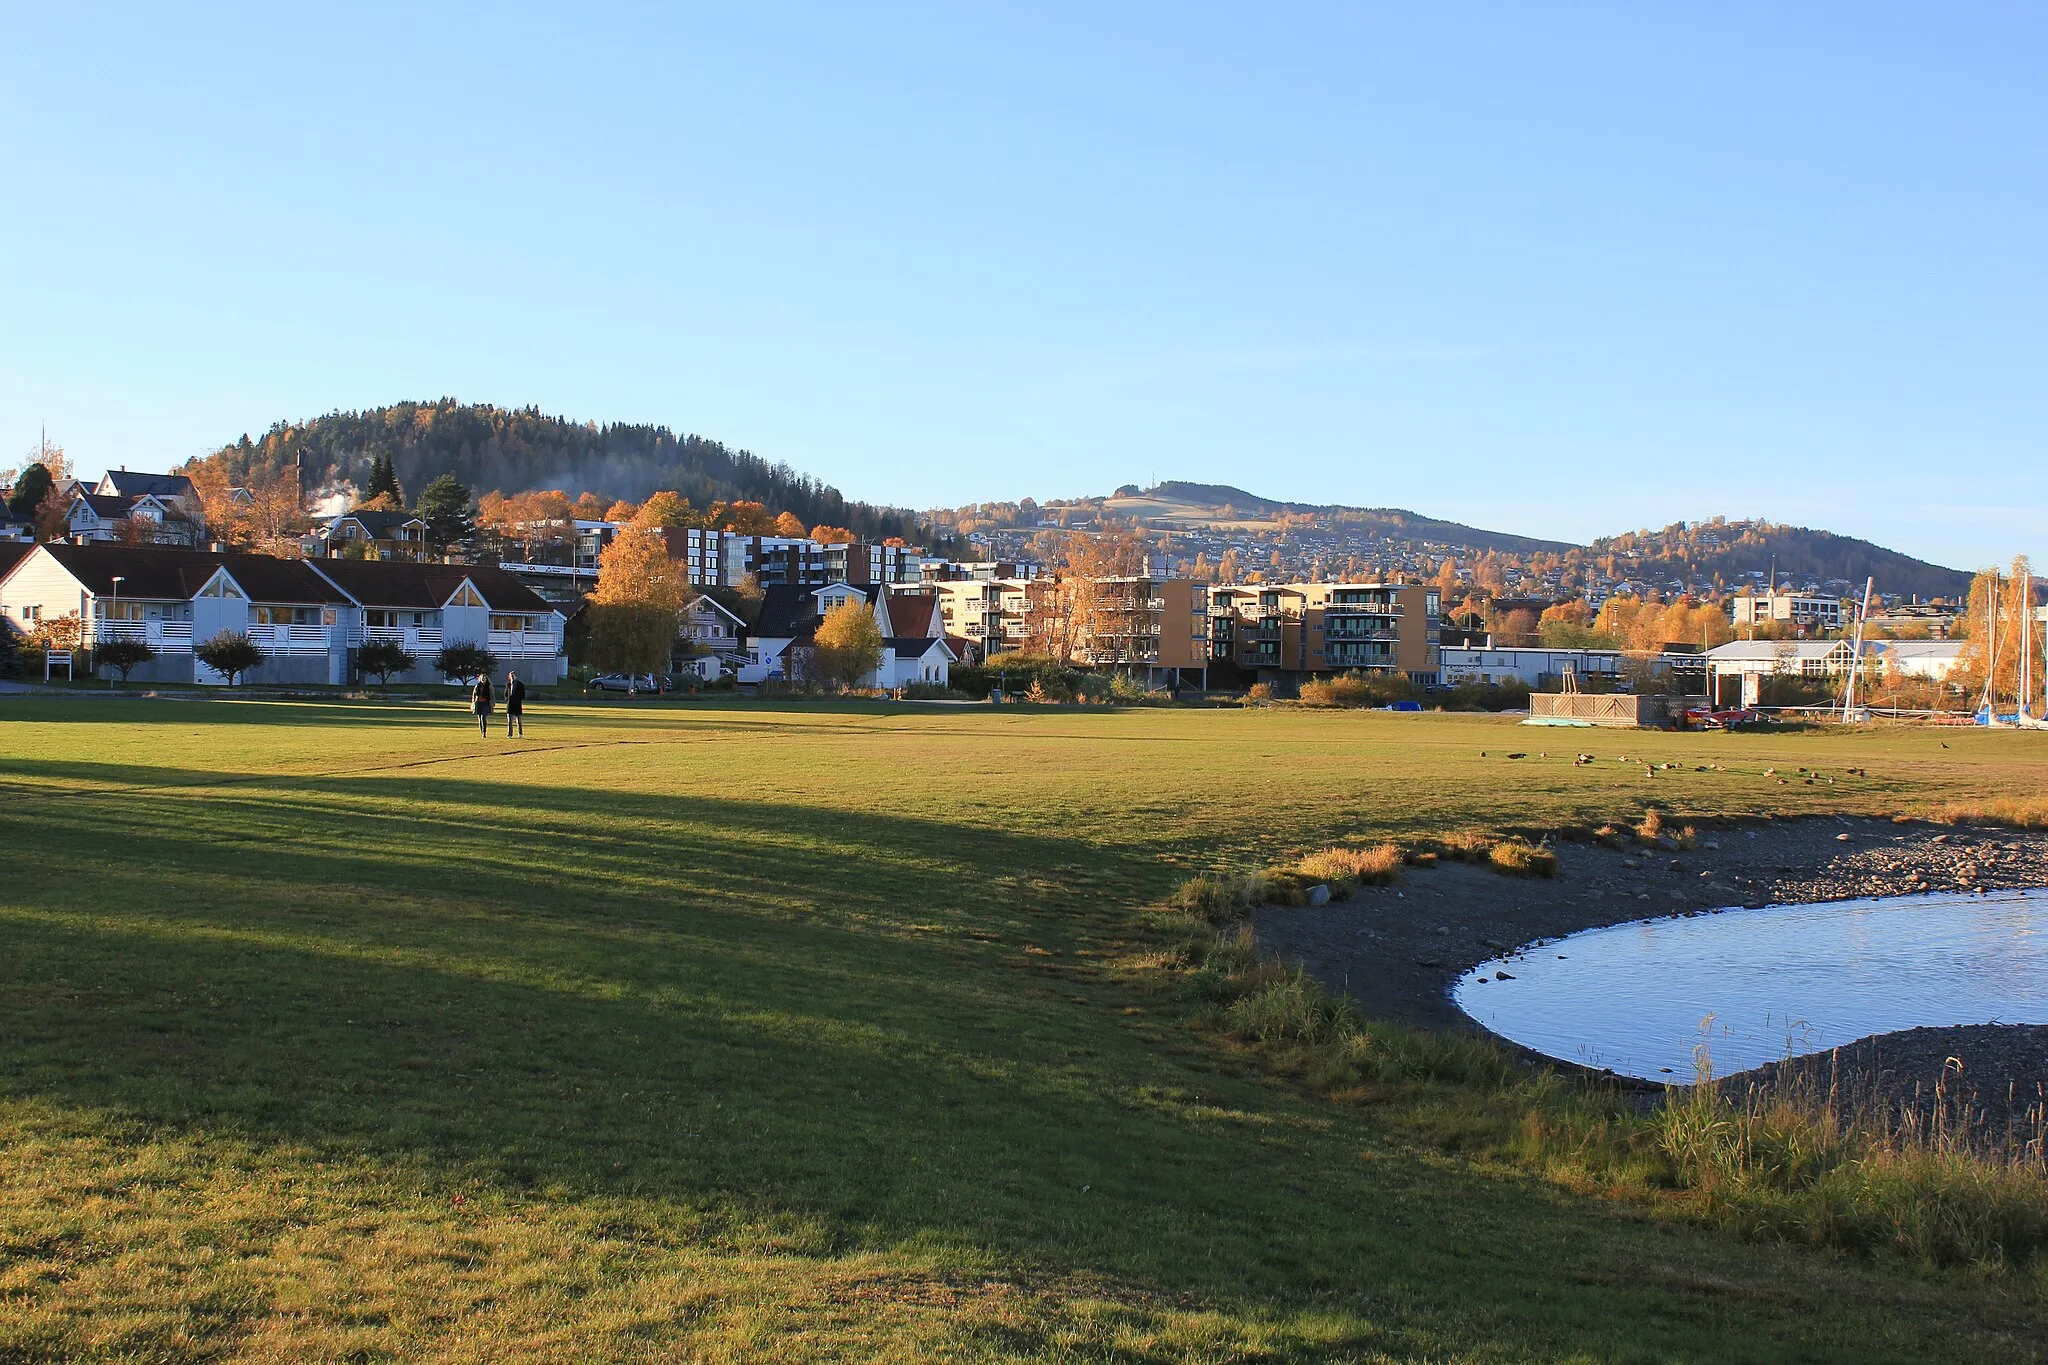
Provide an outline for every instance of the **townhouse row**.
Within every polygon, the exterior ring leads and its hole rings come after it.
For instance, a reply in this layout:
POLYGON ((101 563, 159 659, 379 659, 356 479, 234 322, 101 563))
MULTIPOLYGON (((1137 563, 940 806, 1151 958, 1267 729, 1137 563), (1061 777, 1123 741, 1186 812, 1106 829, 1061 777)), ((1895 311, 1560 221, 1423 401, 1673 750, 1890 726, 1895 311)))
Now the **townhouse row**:
POLYGON ((266 662, 248 675, 249 682, 345 684, 357 680, 357 651, 374 640, 401 643, 419 662, 401 681, 439 681, 431 661, 444 645, 469 642, 487 648, 506 669, 537 685, 564 677, 563 612, 499 568, 390 560, 292 559, 257 554, 103 543, 0 546, 0 620, 19 634, 32 634, 45 622, 75 616, 82 649, 117 639, 143 640, 157 652, 131 676, 152 682, 218 684, 227 681, 195 658, 194 646, 224 631, 244 633, 266 653, 266 662))

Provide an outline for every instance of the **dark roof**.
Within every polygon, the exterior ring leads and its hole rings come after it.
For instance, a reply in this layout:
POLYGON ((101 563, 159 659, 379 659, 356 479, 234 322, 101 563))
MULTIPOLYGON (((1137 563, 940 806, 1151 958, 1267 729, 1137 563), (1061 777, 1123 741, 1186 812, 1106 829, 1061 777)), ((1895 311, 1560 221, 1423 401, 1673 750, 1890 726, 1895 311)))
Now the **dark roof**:
POLYGON ((890 622, 901 637, 929 636, 937 605, 936 597, 922 594, 892 594, 888 599, 888 611, 890 622))
POLYGON ((123 519, 129 517, 133 498, 124 495, 83 492, 78 495, 101 519, 112 520, 123 519))
POLYGON ((821 619, 813 589, 797 585, 775 584, 764 587, 761 605, 750 634, 765 638, 797 638, 809 634, 821 619))
POLYGON ((555 610, 555 605, 537 595, 510 573, 498 567, 389 560, 322 559, 317 569, 364 606, 416 609, 441 607, 466 578, 473 583, 492 610, 534 613, 555 610))
POLYGON ((95 595, 114 595, 116 574, 124 580, 118 589, 121 596, 159 600, 189 600, 223 566, 253 602, 341 604, 349 600, 303 561, 262 555, 99 543, 81 545, 54 543, 45 546, 54 560, 95 595))
POLYGON ((729 587, 719 586, 705 586, 694 589, 721 606, 748 627, 757 619, 763 599, 759 593, 745 593, 729 587))
POLYGON ((34 542, 22 541, 0 541, 0 580, 4 578, 17 564, 36 548, 34 542))
POLYGON ((743 628, 747 625, 744 617, 718 595, 712 591, 699 588, 686 605, 686 609, 693 607, 699 599, 707 602, 743 628))
POLYGON ((101 486, 111 487, 113 494, 130 497, 143 494, 154 494, 162 498, 198 496, 188 476, 173 474, 159 474, 116 470, 107 472, 101 486))
POLYGON ((890 637, 884 640, 885 646, 893 650, 900 656, 915 658, 921 657, 934 647, 944 645, 945 641, 936 637, 918 636, 914 637, 890 637))
POLYGON ((359 523, 372 538, 383 539, 392 539, 390 532, 407 524, 424 524, 421 519, 409 513, 379 510, 353 510, 332 518, 328 524, 330 530, 339 523, 346 520, 353 520, 359 523))

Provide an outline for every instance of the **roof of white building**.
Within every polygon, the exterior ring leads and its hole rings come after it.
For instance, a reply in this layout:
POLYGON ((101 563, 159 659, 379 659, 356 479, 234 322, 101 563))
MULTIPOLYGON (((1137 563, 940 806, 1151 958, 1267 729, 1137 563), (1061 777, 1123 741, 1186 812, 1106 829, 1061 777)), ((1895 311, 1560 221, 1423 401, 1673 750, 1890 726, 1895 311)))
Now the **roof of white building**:
POLYGON ((1726 664, 1744 661, 1797 661, 1809 659, 1823 659, 1846 646, 1840 641, 1797 641, 1752 640, 1729 642, 1706 651, 1704 657, 1714 664, 1726 664))
POLYGON ((1865 646, 1893 659, 1944 660, 1953 661, 1960 658, 1965 641, 1921 641, 1885 640, 1869 642, 1865 646))

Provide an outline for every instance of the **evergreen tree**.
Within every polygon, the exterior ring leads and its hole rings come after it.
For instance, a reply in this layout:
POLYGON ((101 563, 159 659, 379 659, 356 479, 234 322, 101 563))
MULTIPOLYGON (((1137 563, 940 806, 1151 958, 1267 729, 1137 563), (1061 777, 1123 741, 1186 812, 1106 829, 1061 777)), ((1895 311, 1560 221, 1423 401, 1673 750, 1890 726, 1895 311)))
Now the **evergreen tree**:
POLYGON ((29 464, 17 478, 8 505, 9 512, 18 517, 33 517, 53 485, 53 478, 44 464, 38 462, 29 464))
POLYGON ((388 495, 396 506, 402 507, 404 503, 403 491, 396 475, 394 458, 389 454, 385 453, 373 457, 369 479, 363 497, 364 502, 373 501, 382 496, 388 495))
POLYGON ((475 533, 470 514, 471 492, 451 474, 443 474, 426 487, 415 512, 426 522, 426 539, 428 548, 438 550, 467 541, 475 533))

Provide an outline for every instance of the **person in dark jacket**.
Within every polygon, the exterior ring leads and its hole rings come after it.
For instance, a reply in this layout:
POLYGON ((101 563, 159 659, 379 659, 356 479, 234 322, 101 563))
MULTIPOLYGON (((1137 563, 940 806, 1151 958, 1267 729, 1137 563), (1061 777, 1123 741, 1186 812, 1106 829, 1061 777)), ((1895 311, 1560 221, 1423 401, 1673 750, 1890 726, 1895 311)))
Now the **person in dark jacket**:
POLYGON ((479 674, 472 689, 471 698, 472 709, 477 717, 481 734, 488 737, 490 716, 493 708, 493 690, 489 675, 479 674))
POLYGON ((507 722, 507 737, 523 736, 523 706, 526 689, 524 682, 517 676, 516 672, 508 671, 505 687, 505 706, 507 722))

